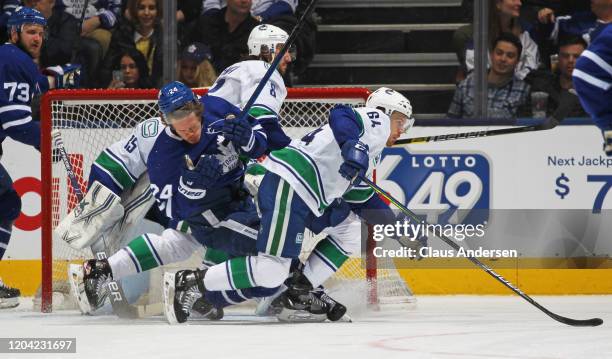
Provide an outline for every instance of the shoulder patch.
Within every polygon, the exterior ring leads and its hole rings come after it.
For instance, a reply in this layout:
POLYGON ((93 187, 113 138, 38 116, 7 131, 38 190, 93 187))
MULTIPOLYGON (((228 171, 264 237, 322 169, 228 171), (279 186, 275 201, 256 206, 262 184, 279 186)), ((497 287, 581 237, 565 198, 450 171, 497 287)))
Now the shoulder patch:
POLYGON ((155 119, 151 119, 144 122, 141 128, 141 133, 143 138, 148 138, 157 136, 159 129, 159 124, 157 120, 155 119))

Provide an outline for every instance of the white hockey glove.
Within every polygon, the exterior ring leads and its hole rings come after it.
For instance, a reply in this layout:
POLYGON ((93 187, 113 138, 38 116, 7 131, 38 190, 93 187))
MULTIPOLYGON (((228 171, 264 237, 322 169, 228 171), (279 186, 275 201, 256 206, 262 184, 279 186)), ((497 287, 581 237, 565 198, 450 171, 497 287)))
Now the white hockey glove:
POLYGON ((72 247, 76 249, 81 249, 91 245, 94 242, 120 219, 124 216, 124 211, 120 197, 104 186, 100 182, 95 181, 83 199, 60 223, 55 230, 55 234, 72 247))

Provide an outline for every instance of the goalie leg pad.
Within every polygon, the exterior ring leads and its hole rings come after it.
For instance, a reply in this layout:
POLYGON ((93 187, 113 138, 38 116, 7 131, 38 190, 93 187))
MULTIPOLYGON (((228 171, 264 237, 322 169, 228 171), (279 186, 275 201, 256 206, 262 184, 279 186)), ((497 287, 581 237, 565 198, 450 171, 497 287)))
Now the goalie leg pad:
POLYGON ((95 181, 85 196, 81 201, 60 223, 55 229, 55 233, 63 240, 72 247, 76 249, 81 249, 92 244, 118 220, 124 216, 124 209, 120 202, 120 197, 99 182, 95 181))

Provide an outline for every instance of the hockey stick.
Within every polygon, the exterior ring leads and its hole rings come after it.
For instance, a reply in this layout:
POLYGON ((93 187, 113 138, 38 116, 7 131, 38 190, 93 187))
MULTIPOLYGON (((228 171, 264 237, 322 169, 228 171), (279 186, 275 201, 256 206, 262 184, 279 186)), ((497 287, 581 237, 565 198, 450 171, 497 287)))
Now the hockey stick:
POLYGON ((536 125, 532 125, 520 127, 507 128, 494 130, 487 130, 466 132, 458 133, 429 136, 401 139, 397 140, 393 146, 398 146, 408 144, 419 144, 433 142, 440 142, 452 140, 456 140, 474 138, 490 137, 494 136, 512 134, 548 130, 556 127, 560 122, 556 119, 552 117, 541 123, 536 125))
MULTIPOLYGON (((565 317, 552 312, 537 302, 500 275, 476 258, 470 256, 466 258, 482 269, 498 281, 531 304, 555 320, 561 323, 572 326, 598 326, 603 324, 603 320, 599 318, 594 318, 582 320, 565 317)), ((421 222, 417 215, 402 204, 363 175, 359 175, 359 179, 370 186, 376 192, 391 202, 406 215, 416 222, 421 222)), ((456 251, 461 248, 458 244, 441 233, 435 235, 456 251)))
POLYGON ((255 90, 247 102, 239 115, 239 119, 245 118, 257 98, 277 67, 283 57, 296 40, 300 30, 316 4, 317 0, 312 0, 305 10, 295 26, 281 50, 276 56, 265 74, 262 78, 255 90))
MULTIPOLYGON (((111 305, 114 313, 121 318, 128 318, 132 319, 138 317, 138 309, 128 303, 127 299, 121 286, 117 281, 111 280, 108 284, 109 294, 111 305)), ((53 144, 62 160, 70 181, 71 186, 79 202, 84 198, 83 192, 81 190, 75 173, 74 172, 62 140, 59 130, 52 131, 53 144)), ((107 259, 106 251, 100 252, 95 253, 97 259, 107 259)), ((104 241, 104 245, 106 248, 106 244, 104 241)))

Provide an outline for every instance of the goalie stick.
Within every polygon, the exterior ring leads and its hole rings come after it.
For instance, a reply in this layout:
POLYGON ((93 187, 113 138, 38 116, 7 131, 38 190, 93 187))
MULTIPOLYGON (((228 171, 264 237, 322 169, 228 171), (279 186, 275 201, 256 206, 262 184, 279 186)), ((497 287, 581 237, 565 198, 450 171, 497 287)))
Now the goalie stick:
MULTIPOLYGON (((505 286, 556 321, 567 325, 584 327, 587 326, 598 326, 603 324, 603 320, 599 318, 583 319, 574 319, 562 316, 552 312, 537 302, 500 275, 476 258, 470 256, 466 258, 479 267, 505 286)), ((393 197, 363 175, 359 174, 359 179, 371 187, 376 192, 391 202, 406 215, 416 222, 421 222, 421 219, 413 212, 403 205, 393 197)), ((435 235, 456 251, 461 248, 458 244, 441 233, 435 235)))
POLYGON ((452 140, 488 137, 511 134, 548 130, 556 127, 560 123, 553 116, 542 123, 536 125, 532 125, 519 127, 514 127, 501 129, 476 131, 437 135, 433 136, 427 136, 401 139, 397 140, 393 146, 398 146, 408 144, 420 144, 432 142, 442 142, 452 140))
MULTIPOLYGON (((121 286, 117 281, 111 280, 108 284, 110 302, 114 313, 121 318, 128 318, 132 319, 138 317, 138 309, 128 303, 127 299, 121 286)), ((57 129, 52 132, 53 143, 55 148, 65 167, 72 188, 79 202, 83 199, 84 196, 72 167, 61 137, 61 134, 57 129)), ((101 252, 99 250, 95 255, 97 259, 107 259, 106 251, 101 252)))

